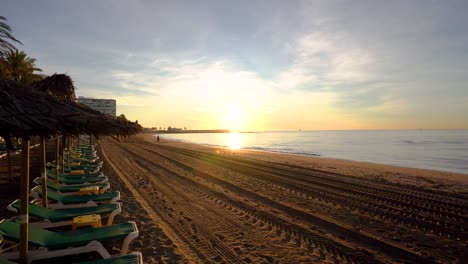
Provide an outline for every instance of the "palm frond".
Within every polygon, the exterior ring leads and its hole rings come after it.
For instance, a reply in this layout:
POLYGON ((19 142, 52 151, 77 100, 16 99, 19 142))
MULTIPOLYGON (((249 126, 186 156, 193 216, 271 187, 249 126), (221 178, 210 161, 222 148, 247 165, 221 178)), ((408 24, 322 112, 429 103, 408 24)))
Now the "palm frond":
POLYGON ((16 49, 14 45, 8 41, 8 39, 12 41, 21 44, 23 44, 11 34, 12 30, 10 26, 6 23, 4 22, 8 20, 4 16, 0 16, 0 56, 5 56, 5 54, 9 51, 17 50, 16 49))

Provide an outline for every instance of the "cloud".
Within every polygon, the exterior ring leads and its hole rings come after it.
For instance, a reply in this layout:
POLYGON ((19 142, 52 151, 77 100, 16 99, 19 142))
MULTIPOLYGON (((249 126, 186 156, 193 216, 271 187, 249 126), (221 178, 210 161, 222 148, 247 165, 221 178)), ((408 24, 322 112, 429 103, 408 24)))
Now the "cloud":
POLYGON ((468 67, 468 37, 465 1, 451 3, 410 1, 406 2, 395 1, 377 4, 372 1, 361 1, 350 4, 340 1, 244 1, 234 3, 223 1, 193 2, 121 1, 110 6, 110 1, 91 2, 57 2, 25 3, 15 1, 2 6, 16 37, 23 41, 26 52, 38 60, 38 66, 48 73, 65 72, 71 75, 78 88, 78 95, 115 98, 129 111, 143 107, 164 107, 168 115, 189 120, 200 120, 204 114, 208 117, 214 109, 229 108, 229 104, 236 103, 265 115, 281 113, 285 120, 317 114, 318 109, 307 105, 319 105, 322 113, 334 113, 333 118, 366 122, 369 118, 415 119, 434 110, 430 105, 436 105, 441 114, 433 113, 438 118, 457 115, 468 98, 466 71, 468 67))

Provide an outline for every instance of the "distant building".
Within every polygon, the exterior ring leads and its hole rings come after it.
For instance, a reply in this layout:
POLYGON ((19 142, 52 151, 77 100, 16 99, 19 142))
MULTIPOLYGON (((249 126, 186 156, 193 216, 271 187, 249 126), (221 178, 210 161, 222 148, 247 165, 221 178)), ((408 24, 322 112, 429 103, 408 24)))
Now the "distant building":
POLYGON ((168 132, 179 132, 183 131, 182 128, 177 128, 173 127, 175 128, 169 126, 167 129, 168 132))
POLYGON ((108 114, 112 116, 116 116, 116 100, 112 99, 102 99, 88 98, 80 96, 78 99, 78 102, 87 106, 91 108, 99 111, 103 113, 108 114))

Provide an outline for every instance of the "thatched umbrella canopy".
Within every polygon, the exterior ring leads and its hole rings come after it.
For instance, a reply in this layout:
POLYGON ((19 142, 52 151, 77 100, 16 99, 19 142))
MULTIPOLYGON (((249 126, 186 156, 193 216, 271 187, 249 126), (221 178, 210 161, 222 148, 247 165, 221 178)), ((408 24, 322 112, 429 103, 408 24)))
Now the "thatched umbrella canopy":
POLYGON ((42 101, 48 96, 37 91, 33 91, 31 88, 24 86, 17 82, 5 79, 0 79, 0 134, 5 140, 8 146, 11 142, 9 137, 13 136, 27 138, 31 136, 46 136, 54 134, 58 129, 62 127, 59 120, 52 117, 47 113, 52 112, 52 109, 46 109, 42 107, 42 101))
POLYGON ((44 79, 33 84, 34 87, 40 91, 43 92, 60 97, 73 101, 76 99, 75 92, 76 88, 73 83, 72 79, 66 74, 56 74, 56 73, 52 75, 45 78, 44 79))
POLYGON ((48 95, 37 90, 20 84, 14 81, 4 79, 0 79, 0 135, 6 140, 11 136, 27 138, 31 136, 46 136, 53 135, 57 132, 68 135, 81 134, 92 134, 96 136, 116 135, 121 136, 129 136, 141 131, 141 126, 132 122, 107 115, 83 105, 55 96, 48 95))
POLYGON ((22 262, 26 262, 27 258, 28 238, 28 229, 27 225, 28 221, 29 179, 29 137, 34 136, 49 137, 59 133, 72 135, 82 133, 98 135, 113 135, 128 136, 137 132, 142 129, 139 125, 129 122, 123 122, 85 106, 56 96, 52 96, 29 87, 24 86, 14 81, 3 79, 0 78, 0 135, 8 144, 11 148, 11 137, 20 137, 24 139, 22 144, 23 166, 23 172, 21 178, 21 187, 20 194, 21 200, 20 217, 20 257, 22 262))

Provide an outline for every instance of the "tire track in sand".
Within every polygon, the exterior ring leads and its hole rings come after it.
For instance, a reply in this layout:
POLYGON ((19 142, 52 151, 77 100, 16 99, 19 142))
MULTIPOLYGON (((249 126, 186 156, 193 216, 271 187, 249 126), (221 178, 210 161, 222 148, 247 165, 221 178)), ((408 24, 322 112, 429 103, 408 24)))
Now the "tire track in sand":
MULTIPOLYGON (((185 220, 185 216, 178 220, 178 215, 173 213, 173 204, 169 205, 165 201, 170 197, 160 197, 154 198, 153 193, 148 193, 145 198, 137 191, 138 187, 132 186, 135 181, 130 182, 127 179, 126 184, 131 187, 136 198, 146 205, 146 209, 152 212, 153 217, 158 224, 163 223, 162 227, 165 232, 170 230, 168 237, 172 238, 177 237, 180 239, 173 239, 180 242, 175 244, 185 247, 185 252, 190 252, 195 255, 198 263, 208 263, 212 262, 231 263, 245 263, 230 248, 225 245, 214 236, 202 227, 198 227, 194 230, 185 220)), ((141 164, 141 156, 134 159, 130 156, 126 155, 125 159, 122 163, 123 168, 129 168, 136 169, 138 174, 132 176, 145 175, 140 179, 145 184, 141 186, 142 192, 145 187, 155 186, 158 184, 153 176, 157 175, 160 173, 146 170, 152 164, 141 164)), ((129 151, 125 147, 117 143, 112 145, 117 147, 125 151, 129 151)), ((118 165, 112 164, 120 174, 123 175, 118 169, 118 165)))
POLYGON ((194 255, 190 249, 186 247, 184 242, 181 241, 177 235, 173 233, 171 228, 163 221, 162 221, 147 202, 133 186, 120 170, 117 167, 107 155, 104 147, 101 147, 101 151, 105 159, 114 171, 124 183, 144 209, 153 220, 156 223, 162 228, 165 233, 172 241, 177 242, 178 248, 189 261, 200 262, 201 264, 201 260, 199 260, 198 256, 194 255))

